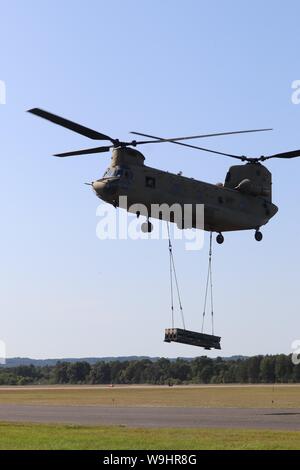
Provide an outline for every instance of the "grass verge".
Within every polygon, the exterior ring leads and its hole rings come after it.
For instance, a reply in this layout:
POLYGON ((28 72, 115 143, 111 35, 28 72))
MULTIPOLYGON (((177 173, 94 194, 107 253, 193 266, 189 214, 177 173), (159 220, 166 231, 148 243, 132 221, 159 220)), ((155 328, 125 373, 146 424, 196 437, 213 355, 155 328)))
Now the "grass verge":
POLYGON ((177 429, 165 428, 155 429, 129 428, 121 426, 83 426, 65 425, 0 423, 0 450, 54 450, 58 449, 65 450, 135 450, 139 449, 152 450, 164 449, 169 450, 200 450, 204 449, 231 450, 266 450, 292 450, 300 448, 300 432, 280 431, 250 430, 216 429, 189 429, 185 428, 177 429))
POLYGON ((106 388, 78 388, 74 389, 65 387, 60 389, 51 388, 45 389, 13 388, 9 390, 0 389, 0 404, 26 404, 49 405, 82 405, 147 406, 172 406, 195 407, 228 407, 251 408, 300 408, 300 386, 294 386, 282 385, 273 387, 261 385, 262 386, 237 386, 197 387, 150 387, 140 387, 124 388, 120 387, 106 388))

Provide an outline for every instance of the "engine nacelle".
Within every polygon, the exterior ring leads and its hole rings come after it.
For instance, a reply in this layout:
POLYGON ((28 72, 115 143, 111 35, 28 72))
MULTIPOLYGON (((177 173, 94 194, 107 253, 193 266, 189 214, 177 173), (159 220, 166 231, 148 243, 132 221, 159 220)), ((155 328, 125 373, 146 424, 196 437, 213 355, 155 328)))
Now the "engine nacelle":
POLYGON ((233 189, 238 190, 243 193, 255 196, 260 196, 265 198, 271 202, 272 191, 271 190, 271 174, 267 168, 258 163, 247 163, 249 164, 232 166, 229 170, 227 174, 224 186, 233 189))

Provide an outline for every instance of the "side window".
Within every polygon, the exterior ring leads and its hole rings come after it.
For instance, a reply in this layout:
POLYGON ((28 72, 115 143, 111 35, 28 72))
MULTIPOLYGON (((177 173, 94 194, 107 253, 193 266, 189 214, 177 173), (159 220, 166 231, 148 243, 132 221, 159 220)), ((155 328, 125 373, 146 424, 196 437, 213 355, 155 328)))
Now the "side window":
POLYGON ((146 176, 146 181, 145 179, 146 187, 152 188, 155 188, 156 186, 156 182, 154 177, 152 177, 146 176))
POLYGON ((123 174, 123 169, 120 168, 115 171, 115 175, 113 176, 121 177, 123 174))

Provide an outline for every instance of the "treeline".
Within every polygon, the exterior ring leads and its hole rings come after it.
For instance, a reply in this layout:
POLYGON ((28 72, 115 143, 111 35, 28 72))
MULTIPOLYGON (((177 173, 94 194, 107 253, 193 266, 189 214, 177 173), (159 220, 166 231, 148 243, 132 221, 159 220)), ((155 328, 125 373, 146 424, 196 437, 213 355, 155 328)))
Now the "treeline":
POLYGON ((92 365, 87 362, 81 361, 72 363, 66 362, 58 362, 53 366, 44 366, 24 365, 8 368, 0 368, 0 385, 55 384, 181 384, 195 384, 242 383, 295 383, 300 382, 300 365, 293 365, 291 356, 277 355, 257 356, 235 360, 225 360, 221 358, 212 359, 204 356, 189 360, 182 359, 172 360, 163 358, 153 361, 146 359, 127 361, 98 362, 92 365))

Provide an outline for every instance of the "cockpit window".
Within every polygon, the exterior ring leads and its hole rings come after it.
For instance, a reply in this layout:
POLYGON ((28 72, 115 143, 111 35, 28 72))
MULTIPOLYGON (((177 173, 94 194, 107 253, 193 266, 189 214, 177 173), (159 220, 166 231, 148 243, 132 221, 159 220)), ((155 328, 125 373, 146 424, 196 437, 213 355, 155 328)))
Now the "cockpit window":
POLYGON ((112 168, 108 168, 105 172, 103 176, 103 178, 106 178, 114 176, 114 174, 113 176, 114 170, 112 168))
POLYGON ((103 178, 116 177, 120 177, 125 176, 125 178, 132 178, 132 173, 129 169, 120 167, 111 168, 109 167, 106 171, 103 176, 103 178))

